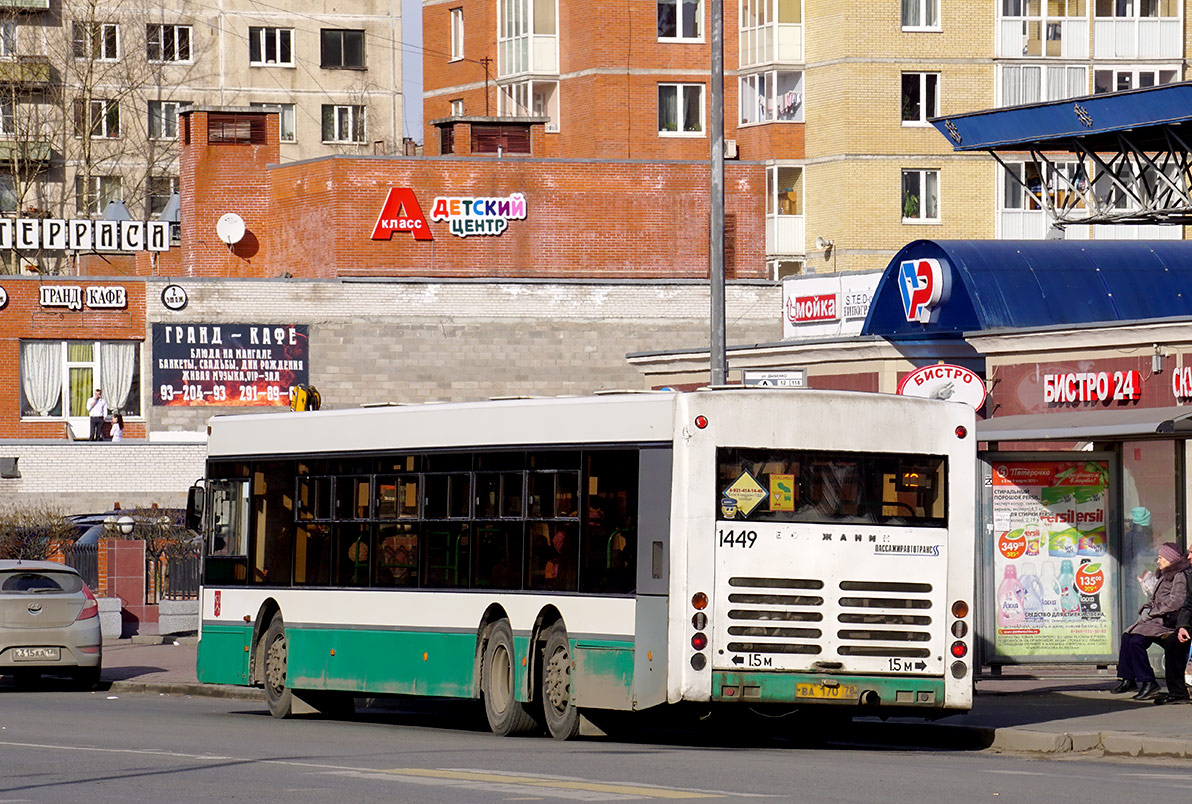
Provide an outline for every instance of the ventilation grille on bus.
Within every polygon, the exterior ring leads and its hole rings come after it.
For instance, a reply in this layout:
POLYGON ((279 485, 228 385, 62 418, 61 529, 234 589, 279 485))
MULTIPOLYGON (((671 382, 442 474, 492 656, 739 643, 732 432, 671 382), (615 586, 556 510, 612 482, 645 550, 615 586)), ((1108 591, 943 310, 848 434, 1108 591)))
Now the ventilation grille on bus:
POLYGON ((822 628, 814 624, 823 622, 823 614, 819 610, 824 604, 822 581, 807 579, 758 578, 733 577, 729 579, 730 592, 728 596, 729 636, 750 640, 728 642, 727 651, 739 653, 780 654, 820 654, 823 648, 816 642, 823 636, 822 628))
POLYGON ((841 642, 837 652, 842 656, 893 658, 928 658, 933 651, 920 643, 931 642, 932 602, 927 596, 932 590, 931 584, 889 581, 840 581, 842 595, 838 602, 842 610, 837 619, 844 626, 836 634, 841 642))

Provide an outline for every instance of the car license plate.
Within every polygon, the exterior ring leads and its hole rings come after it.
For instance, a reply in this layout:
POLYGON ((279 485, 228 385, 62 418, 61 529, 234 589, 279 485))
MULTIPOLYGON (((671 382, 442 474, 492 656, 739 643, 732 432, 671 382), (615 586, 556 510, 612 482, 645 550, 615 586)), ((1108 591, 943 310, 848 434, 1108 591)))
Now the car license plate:
POLYGON ((828 686, 823 684, 799 683, 796 687, 796 698, 804 698, 838 700, 848 700, 857 698, 859 694, 858 686, 841 684, 833 686, 828 686))
POLYGON ((58 661, 60 658, 60 648, 56 647, 28 647, 24 648, 14 648, 12 652, 13 661, 58 661))

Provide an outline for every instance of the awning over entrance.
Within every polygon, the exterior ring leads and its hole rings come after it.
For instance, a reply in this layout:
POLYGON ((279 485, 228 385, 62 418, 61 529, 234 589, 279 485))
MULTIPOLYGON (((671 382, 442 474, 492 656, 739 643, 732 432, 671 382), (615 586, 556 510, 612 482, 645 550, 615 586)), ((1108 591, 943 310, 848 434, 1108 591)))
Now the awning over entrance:
POLYGON ((1192 241, 1032 241, 920 240, 908 244, 894 256, 880 279, 862 333, 894 339, 948 337, 994 329, 1119 322, 1192 315, 1192 241))
POLYGON ((1103 410, 1075 410, 1068 412, 1014 415, 977 422, 977 436, 979 441, 1008 442, 1055 440, 1072 442, 1101 440, 1119 440, 1138 437, 1177 433, 1192 433, 1192 406, 1103 410))

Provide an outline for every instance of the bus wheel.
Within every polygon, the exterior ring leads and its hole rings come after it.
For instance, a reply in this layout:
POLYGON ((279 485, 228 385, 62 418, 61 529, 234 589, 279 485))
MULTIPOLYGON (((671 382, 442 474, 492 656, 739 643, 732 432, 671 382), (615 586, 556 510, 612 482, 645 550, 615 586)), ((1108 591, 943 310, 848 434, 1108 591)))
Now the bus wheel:
POLYGON ((486 716, 491 729, 496 735, 505 736, 532 731, 537 725, 525 703, 515 700, 515 654, 511 629, 507 621, 501 620, 495 624, 489 634, 482 665, 482 685, 486 716))
POLYGON ((542 684, 544 717, 549 732, 555 739, 568 740, 577 734, 579 726, 579 712, 572 702, 572 672, 569 642, 564 624, 558 622, 551 626, 546 633, 542 675, 542 684))
POLYGON ((270 622, 264 638, 264 685, 270 713, 277 718, 288 718, 292 713, 292 692, 286 685, 288 652, 283 620, 280 616, 275 616, 270 622))

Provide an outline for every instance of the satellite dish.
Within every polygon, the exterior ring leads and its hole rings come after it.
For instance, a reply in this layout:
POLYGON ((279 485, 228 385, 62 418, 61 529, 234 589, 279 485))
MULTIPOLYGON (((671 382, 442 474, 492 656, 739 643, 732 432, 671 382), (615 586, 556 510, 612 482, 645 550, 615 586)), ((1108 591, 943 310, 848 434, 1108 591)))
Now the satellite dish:
POLYGON ((246 227, 242 218, 237 213, 226 213, 217 221, 216 230, 219 239, 230 247, 239 242, 245 235, 246 227))

